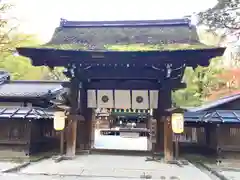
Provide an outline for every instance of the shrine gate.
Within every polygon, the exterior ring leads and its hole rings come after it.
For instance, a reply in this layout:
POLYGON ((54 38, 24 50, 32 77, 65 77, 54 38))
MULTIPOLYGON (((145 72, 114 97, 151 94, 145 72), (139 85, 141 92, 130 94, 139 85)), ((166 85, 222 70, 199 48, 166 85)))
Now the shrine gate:
POLYGON ((211 58, 222 55, 226 48, 212 48, 202 45, 199 41, 195 27, 193 27, 188 19, 157 20, 145 21, 125 21, 89 22, 69 21, 62 19, 60 25, 56 30, 52 40, 47 44, 41 47, 22 47, 17 49, 20 55, 30 58, 33 66, 65 67, 65 75, 70 79, 69 83, 65 84, 70 90, 70 115, 68 116, 67 139, 67 145, 66 154, 71 157, 75 155, 76 146, 82 149, 91 149, 92 121, 94 117, 93 113, 93 109, 97 108, 140 109, 146 110, 153 109, 153 115, 157 122, 157 127, 156 144, 154 148, 154 152, 164 151, 165 159, 170 161, 173 156, 173 148, 172 133, 170 115, 166 110, 172 107, 172 100, 171 95, 172 91, 185 87, 182 78, 186 67, 208 66, 211 58), (176 50, 178 46, 181 50, 176 50))

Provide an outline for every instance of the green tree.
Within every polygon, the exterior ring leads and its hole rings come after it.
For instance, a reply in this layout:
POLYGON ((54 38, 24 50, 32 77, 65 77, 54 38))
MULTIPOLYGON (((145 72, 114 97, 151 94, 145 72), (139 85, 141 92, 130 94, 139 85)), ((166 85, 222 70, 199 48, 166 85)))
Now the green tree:
POLYGON ((222 80, 218 78, 218 76, 221 72, 222 70, 216 66, 216 64, 220 59, 219 57, 217 58, 212 59, 210 65, 207 67, 203 67, 199 66, 194 70, 191 68, 187 67, 184 74, 183 80, 186 84, 188 86, 184 89, 182 89, 178 90, 173 93, 173 101, 179 106, 198 106, 202 104, 202 103, 206 101, 206 99, 212 91, 212 90, 217 88, 218 86, 222 81, 222 80))

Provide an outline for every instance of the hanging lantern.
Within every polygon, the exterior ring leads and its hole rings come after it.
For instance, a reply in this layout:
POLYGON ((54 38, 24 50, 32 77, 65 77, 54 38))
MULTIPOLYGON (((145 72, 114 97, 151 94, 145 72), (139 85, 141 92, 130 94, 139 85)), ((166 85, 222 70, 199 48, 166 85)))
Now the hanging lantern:
POLYGON ((171 122, 172 126, 172 129, 174 133, 179 134, 184 132, 184 117, 182 113, 173 113, 172 116, 171 120, 172 124, 171 122))
POLYGON ((58 111, 54 113, 54 129, 58 131, 63 130, 65 127, 65 119, 66 117, 64 112, 62 111, 58 111))

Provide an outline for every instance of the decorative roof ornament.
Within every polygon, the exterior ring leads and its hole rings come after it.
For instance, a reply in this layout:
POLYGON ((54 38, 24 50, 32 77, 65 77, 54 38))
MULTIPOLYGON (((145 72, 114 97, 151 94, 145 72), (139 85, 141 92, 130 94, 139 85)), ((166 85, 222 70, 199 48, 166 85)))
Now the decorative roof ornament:
POLYGON ((166 77, 169 78, 171 77, 172 68, 171 70, 172 64, 167 64, 166 66, 167 72, 166 77))
POLYGON ((60 27, 65 25, 67 21, 66 19, 61 18, 60 21, 60 27))

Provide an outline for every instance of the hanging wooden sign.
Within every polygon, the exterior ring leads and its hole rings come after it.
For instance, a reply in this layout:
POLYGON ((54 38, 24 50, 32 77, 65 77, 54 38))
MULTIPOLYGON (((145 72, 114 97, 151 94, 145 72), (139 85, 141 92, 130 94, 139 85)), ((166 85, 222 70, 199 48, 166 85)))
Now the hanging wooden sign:
POLYGON ((65 127, 65 117, 66 119, 65 113, 61 111, 58 111, 54 113, 54 129, 58 131, 60 131, 64 129, 65 127))
POLYGON ((173 113, 172 116, 171 120, 172 122, 171 121, 172 127, 172 129, 174 133, 179 134, 184 132, 184 117, 182 113, 173 113))

